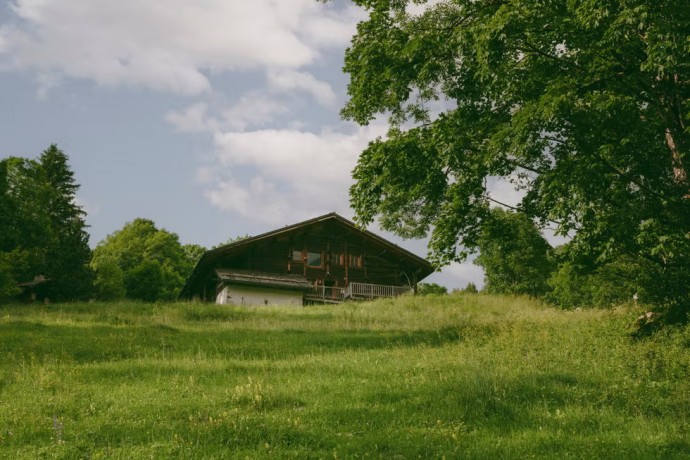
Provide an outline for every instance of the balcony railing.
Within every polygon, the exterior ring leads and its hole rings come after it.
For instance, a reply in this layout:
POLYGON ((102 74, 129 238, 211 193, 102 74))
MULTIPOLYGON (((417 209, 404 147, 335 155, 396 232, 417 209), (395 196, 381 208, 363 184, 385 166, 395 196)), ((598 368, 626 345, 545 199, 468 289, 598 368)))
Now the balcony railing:
POLYGON ((322 286, 315 287, 313 291, 309 291, 305 296, 305 300, 321 303, 339 303, 345 300, 358 300, 396 297, 412 291, 412 288, 407 286, 396 286, 360 283, 352 282, 345 288, 322 286))
POLYGON ((396 286, 360 283, 352 282, 345 289, 344 298, 363 299, 369 299, 385 297, 396 297, 411 291, 412 287, 402 286, 396 286))
POLYGON ((345 288, 332 287, 328 286, 318 286, 312 291, 308 292, 305 296, 307 299, 312 300, 328 302, 342 302, 344 299, 344 294, 345 288))

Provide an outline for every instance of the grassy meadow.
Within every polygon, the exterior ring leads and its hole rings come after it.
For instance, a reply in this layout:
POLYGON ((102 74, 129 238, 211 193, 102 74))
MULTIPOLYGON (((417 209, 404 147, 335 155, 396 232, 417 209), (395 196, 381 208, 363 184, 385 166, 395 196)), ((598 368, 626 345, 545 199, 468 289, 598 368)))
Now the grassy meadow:
POLYGON ((424 296, 336 306, 236 308, 194 304, 76 304, 0 307, 0 458, 424 458, 690 458, 690 328, 667 331, 645 340, 631 341, 628 328, 638 313, 633 309, 560 311, 526 299, 477 295, 424 296))

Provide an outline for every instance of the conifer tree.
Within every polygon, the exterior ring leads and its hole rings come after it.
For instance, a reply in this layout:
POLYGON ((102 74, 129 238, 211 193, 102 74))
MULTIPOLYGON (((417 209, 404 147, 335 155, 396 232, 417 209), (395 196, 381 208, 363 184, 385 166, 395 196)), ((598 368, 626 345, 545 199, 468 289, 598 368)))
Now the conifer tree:
POLYGON ((88 235, 86 231, 85 212, 76 202, 76 193, 79 187, 69 166, 67 156, 53 144, 40 155, 39 162, 49 191, 45 208, 50 221, 52 233, 51 238, 47 245, 46 276, 51 279, 48 296, 56 300, 67 300, 85 298, 92 293, 93 273, 89 266, 91 251, 88 245, 88 235))

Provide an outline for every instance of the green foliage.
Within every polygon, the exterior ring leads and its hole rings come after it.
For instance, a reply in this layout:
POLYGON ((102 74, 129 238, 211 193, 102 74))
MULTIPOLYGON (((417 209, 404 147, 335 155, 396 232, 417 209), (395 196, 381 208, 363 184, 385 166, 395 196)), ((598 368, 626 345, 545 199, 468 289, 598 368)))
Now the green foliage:
POLYGON ((553 264, 549 259, 550 246, 533 222, 525 215, 496 208, 491 210, 478 241, 480 254, 473 263, 483 267, 485 275, 485 289, 487 293, 539 296, 544 295, 548 289, 547 281, 551 273, 553 264))
POLYGON ((212 247, 212 249, 218 248, 227 245, 244 240, 245 239, 250 238, 250 235, 246 234, 244 235, 240 235, 233 237, 229 237, 226 241, 212 247))
POLYGON ((64 300, 85 299, 91 296, 94 275, 90 267, 91 251, 88 244, 89 236, 86 231, 85 212, 75 202, 79 185, 75 182, 73 173, 69 168, 67 156, 53 144, 41 154, 38 161, 49 186, 50 193, 44 207, 49 217, 53 234, 46 256, 46 277, 52 280, 48 286, 47 297, 56 300, 64 300))
POLYGON ((471 294, 475 294, 478 293, 478 290, 475 284, 471 282, 467 284, 467 285, 463 291, 463 292, 471 294))
MULTIPOLYGON (((560 263, 549 279, 550 292, 545 296, 546 300, 563 308, 586 307, 610 307, 633 302, 635 295, 640 304, 650 309, 664 301, 663 297, 669 294, 658 294, 674 287, 661 285, 667 278, 659 272, 659 266, 644 259, 638 259, 628 256, 622 256, 597 266, 584 260, 569 260, 568 245, 557 249, 560 263)), ((677 317, 674 321, 670 316, 667 322, 678 322, 677 317)))
POLYGON ((444 295, 448 293, 447 288, 436 283, 419 283, 417 293, 419 295, 444 295))
POLYGON ((127 224, 120 230, 110 235, 98 244, 94 251, 92 265, 96 275, 96 285, 102 299, 121 297, 124 286, 126 297, 148 301, 176 299, 178 294, 195 263, 193 259, 200 252, 200 247, 189 246, 185 249, 180 243, 178 236, 163 229, 157 229, 152 221, 139 218, 127 224))
POLYGON ((84 303, 0 307, 0 458, 64 458, 542 458, 684 459, 690 448, 686 429, 690 420, 690 327, 671 328, 644 340, 631 341, 625 327, 638 315, 634 309, 561 311, 524 298, 460 295, 431 297, 409 297, 375 302, 298 308, 282 307, 240 308, 202 304, 84 303))
POLYGON ((438 266, 461 259, 477 249, 492 198, 486 189, 490 179, 504 178, 526 193, 518 207, 526 214, 554 226, 560 234, 574 234, 573 250, 601 265, 626 254, 653 262, 661 279, 656 293, 664 304, 689 311, 690 282, 677 282, 690 274, 690 187, 687 176, 690 105, 690 11, 686 0, 591 0, 587 2, 514 0, 495 2, 464 0, 434 2, 419 16, 405 12, 412 2, 403 0, 355 1, 368 10, 369 19, 360 23, 345 58, 345 71, 350 74, 349 99, 341 114, 346 118, 365 125, 381 114, 390 114, 388 137, 375 140, 360 154, 350 198, 359 223, 366 225, 378 217, 383 228, 411 238, 431 233, 430 258, 438 266))
POLYGON ((0 291, 16 293, 16 282, 32 280, 36 275, 43 275, 50 279, 46 295, 53 300, 84 299, 90 295, 93 276, 88 265, 91 253, 88 243, 88 235, 85 230, 84 213, 75 201, 78 188, 68 164, 68 157, 53 144, 52 145, 41 154, 38 161, 12 157, 0 161, 0 253, 5 260, 12 260, 10 274, 6 269, 0 283, 0 291))
POLYGON ((48 198, 50 191, 39 164, 35 161, 22 158, 12 157, 0 161, 0 174, 4 174, 4 188, 2 195, 2 211, 4 219, 0 220, 0 250, 8 257, 12 259, 20 257, 26 262, 20 267, 14 269, 14 279, 18 282, 31 280, 36 275, 45 274, 47 266, 46 257, 48 245, 53 236, 50 219, 45 210, 44 205, 48 198))
POLYGON ((200 245, 196 244, 186 244, 182 246, 187 264, 191 267, 190 272, 204 253, 206 252, 206 248, 200 245))
POLYGON ((16 265, 10 253, 6 253, 0 252, 0 300, 14 296, 21 292, 17 284, 14 273, 16 265))
POLYGON ((595 306, 592 299, 592 293, 590 287, 590 276, 582 273, 576 266, 568 262, 559 265, 557 269, 553 272, 548 282, 551 289, 546 298, 549 302, 565 308, 572 308, 584 306, 595 306))
POLYGON ((125 298, 127 292, 125 286, 124 273, 118 264, 117 260, 113 258, 104 257, 94 264, 95 268, 95 276, 94 287, 96 298, 103 300, 113 300, 125 298))
POLYGON ((128 298, 151 302, 156 301, 162 296, 164 289, 163 285, 164 281, 162 267, 158 261, 145 259, 126 273, 125 282, 128 298))

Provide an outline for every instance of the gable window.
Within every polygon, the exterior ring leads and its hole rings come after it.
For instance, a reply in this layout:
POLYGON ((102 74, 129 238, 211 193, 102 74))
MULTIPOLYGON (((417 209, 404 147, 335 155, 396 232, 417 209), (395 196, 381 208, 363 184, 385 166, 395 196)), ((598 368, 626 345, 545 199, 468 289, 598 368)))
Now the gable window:
POLYGON ((303 261, 302 251, 300 250, 293 250, 292 253, 292 261, 302 263, 303 261))
POLYGON ((356 268, 362 268, 363 262, 362 257, 361 255, 357 255, 349 254, 348 263, 349 267, 356 268))
POLYGON ((323 260, 322 253, 318 252, 307 252, 307 266, 315 268, 321 268, 323 265, 323 260))

